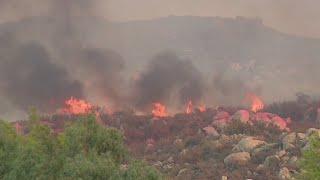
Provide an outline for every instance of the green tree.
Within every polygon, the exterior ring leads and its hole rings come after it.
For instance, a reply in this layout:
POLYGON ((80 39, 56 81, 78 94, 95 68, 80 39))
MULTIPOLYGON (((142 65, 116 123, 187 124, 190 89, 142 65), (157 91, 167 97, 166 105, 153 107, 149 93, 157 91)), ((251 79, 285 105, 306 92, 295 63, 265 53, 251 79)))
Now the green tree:
POLYGON ((316 134, 312 136, 309 141, 310 145, 308 149, 307 150, 303 152, 303 156, 301 161, 301 165, 302 173, 300 177, 301 179, 308 180, 320 180, 320 134, 316 134))
POLYGON ((123 143, 123 136, 118 130, 111 128, 106 128, 97 124, 94 115, 90 115, 79 118, 76 122, 67 127, 64 132, 59 135, 55 134, 50 128, 43 124, 38 120, 40 119, 35 110, 30 112, 28 125, 29 133, 25 135, 17 135, 11 125, 0 120, 0 179, 16 180, 25 179, 49 180, 64 179, 89 179, 140 180, 154 180, 161 179, 160 174, 154 169, 141 162, 132 160, 129 155, 123 143), (122 164, 125 164, 129 167, 124 169, 122 164))
POLYGON ((16 158, 17 150, 17 136, 14 130, 10 124, 0 120, 0 179, 3 179, 4 175, 12 169, 14 159, 16 158))

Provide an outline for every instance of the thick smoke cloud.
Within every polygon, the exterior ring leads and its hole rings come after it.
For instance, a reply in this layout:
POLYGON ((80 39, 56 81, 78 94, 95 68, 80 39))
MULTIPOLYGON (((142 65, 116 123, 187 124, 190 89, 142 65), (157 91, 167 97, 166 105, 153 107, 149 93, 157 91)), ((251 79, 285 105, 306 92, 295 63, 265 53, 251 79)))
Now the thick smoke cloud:
POLYGON ((202 77, 200 73, 193 65, 190 61, 185 61, 181 59, 175 54, 171 52, 165 52, 159 54, 153 58, 147 68, 147 71, 143 73, 137 81, 135 87, 136 85, 135 103, 140 107, 145 107, 155 102, 165 102, 169 101, 170 97, 179 97, 180 103, 185 103, 190 100, 194 101, 198 101, 203 96, 204 90, 204 85, 202 77), (173 95, 177 91, 178 96, 173 95))
POLYGON ((80 77, 84 77, 90 92, 99 94, 99 96, 103 98, 104 101, 110 101, 110 100, 114 103, 121 103, 123 95, 121 91, 124 80, 122 76, 122 73, 125 67, 125 63, 121 55, 111 50, 106 50, 94 48, 85 48, 76 53, 78 57, 76 62, 79 68, 78 68, 81 72, 79 73, 80 77))
MULTIPOLYGON (((118 102, 122 101, 121 86, 123 82, 121 74, 124 68, 124 61, 120 55, 113 51, 87 46, 85 41, 79 31, 78 25, 81 24, 83 18, 95 16, 98 0, 86 1, 88 0, 30 0, 26 3, 14 0, 12 1, 0 0, 0 9, 4 12, 12 12, 17 17, 21 15, 19 12, 24 12, 23 18, 28 17, 30 19, 23 19, 15 24, 13 28, 9 30, 10 34, 10 38, 1 40, 0 46, 4 46, 0 64, 2 83, 0 89, 0 96, 7 96, 6 100, 24 110, 29 106, 45 107, 49 105, 52 100, 60 102, 71 96, 81 97, 87 99, 108 103, 109 101, 118 102), (41 10, 47 10, 36 15, 40 17, 33 17, 32 9, 41 10), (24 24, 30 25, 34 23, 37 28, 27 28, 24 24), (32 4, 33 7, 27 6, 23 6, 23 4, 32 4), (18 72, 13 76, 8 72, 18 72), (23 41, 24 45, 20 45, 23 41)), ((3 38, 7 37, 7 33, 1 37, 3 38)), ((1 104, 5 104, 3 100, 1 104)))
POLYGON ((0 65, 0 84, 2 93, 16 106, 23 110, 27 110, 30 106, 34 106, 42 110, 48 110, 60 105, 66 99, 72 96, 79 97, 83 97, 82 86, 79 82, 71 79, 65 69, 54 64, 52 59, 46 50, 41 46, 36 43, 18 44, 20 43, 14 41, 9 38, 1 38, 2 42, 0 45, 1 58, 0 65))
POLYGON ((243 105, 245 102, 245 97, 246 97, 248 93, 259 94, 257 95, 261 94, 261 87, 259 83, 255 82, 254 77, 250 72, 241 72, 243 73, 235 72, 234 71, 227 68, 220 68, 222 69, 214 74, 212 85, 212 91, 211 96, 212 95, 216 103, 220 105, 226 104, 237 105, 243 105))

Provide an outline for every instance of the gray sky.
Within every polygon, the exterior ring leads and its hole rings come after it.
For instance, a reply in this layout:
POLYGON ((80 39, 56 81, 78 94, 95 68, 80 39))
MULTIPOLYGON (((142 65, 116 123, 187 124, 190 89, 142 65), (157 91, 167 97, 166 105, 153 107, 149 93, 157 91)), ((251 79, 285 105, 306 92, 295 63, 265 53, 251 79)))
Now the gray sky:
MULTIPOLYGON (((72 0, 80 2, 79 4, 88 4, 96 1, 97 9, 95 11, 96 14, 103 16, 110 20, 120 21, 124 21, 142 19, 148 19, 172 15, 184 15, 207 16, 236 17, 236 16, 259 17, 263 19, 264 23, 281 31, 300 35, 320 38, 320 0, 72 0)), ((21 16, 43 14, 47 12, 46 4, 47 0, 0 0, 0 10, 5 6, 9 6, 6 11, 0 11, 0 21, 5 21, 5 19, 13 19, 21 16)), ((50 0, 52 1, 59 1, 57 0, 50 0)), ((66 2, 71 0, 65 0, 66 2)))
POLYGON ((282 31, 307 36, 320 37, 320 0, 109 0, 105 5, 107 8, 107 17, 118 20, 139 19, 151 18, 170 15, 186 15, 209 16, 214 16, 233 17, 238 16, 261 17, 266 24, 282 31))

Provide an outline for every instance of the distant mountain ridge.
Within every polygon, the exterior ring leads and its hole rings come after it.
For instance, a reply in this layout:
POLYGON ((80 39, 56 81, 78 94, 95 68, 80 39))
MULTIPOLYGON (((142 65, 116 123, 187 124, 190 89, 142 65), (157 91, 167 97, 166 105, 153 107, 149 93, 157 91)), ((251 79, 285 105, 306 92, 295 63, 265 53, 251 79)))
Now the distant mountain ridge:
MULTIPOLYGON (((318 51, 320 47, 320 40, 316 39, 300 37, 279 32, 264 25, 261 19, 252 19, 240 17, 234 18, 208 17, 182 16, 170 16, 151 20, 147 20, 124 22, 109 22, 104 19, 95 17, 76 17, 72 25, 78 34, 80 40, 92 46, 109 48, 117 51, 124 56, 130 61, 136 57, 141 57, 146 58, 152 56, 159 51, 168 50, 176 51, 177 53, 202 62, 223 59, 237 61, 244 61, 249 59, 264 60, 270 58, 278 60, 288 58, 296 59, 297 57, 303 57, 307 59, 311 59, 319 57, 318 51)), ((39 37, 54 33, 59 22, 57 22, 54 18, 36 17, 13 23, 0 24, 0 31, 16 32, 24 35, 28 33, 29 38, 39 37)))
MULTIPOLYGON (((252 19, 240 17, 234 18, 208 17, 182 16, 171 16, 150 20, 123 22, 110 22, 104 19, 97 17, 74 17, 71 21, 72 36, 76 38, 81 46, 112 49, 122 55, 127 63, 127 69, 134 71, 140 71, 148 61, 156 54, 162 51, 169 50, 176 52, 180 56, 192 60, 201 71, 205 73, 213 73, 219 71, 229 71, 233 72, 232 67, 241 72, 247 67, 251 70, 248 75, 252 78, 260 81, 267 86, 284 86, 280 83, 287 83, 285 87, 296 87, 291 91, 303 91, 308 92, 320 90, 318 86, 314 85, 316 81, 320 80, 318 74, 320 51, 320 40, 315 38, 310 38, 300 37, 283 33, 264 25, 261 19, 252 19), (304 85, 299 84, 302 80, 304 85)), ((49 45, 52 41, 63 41, 64 37, 59 38, 59 26, 64 23, 52 17, 36 17, 16 22, 0 24, 0 32, 13 32, 22 39, 39 41, 49 45)), ((280 90, 284 93, 288 90, 280 90)))

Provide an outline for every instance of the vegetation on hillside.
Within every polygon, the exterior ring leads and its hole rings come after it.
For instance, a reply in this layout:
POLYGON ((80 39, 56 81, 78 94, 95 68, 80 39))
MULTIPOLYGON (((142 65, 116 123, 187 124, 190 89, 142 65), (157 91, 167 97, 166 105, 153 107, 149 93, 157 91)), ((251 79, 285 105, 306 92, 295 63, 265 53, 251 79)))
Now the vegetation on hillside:
POLYGON ((311 138, 308 149, 303 153, 303 156, 301 162, 302 174, 300 178, 300 179, 309 180, 320 180, 320 135, 319 137, 320 134, 316 134, 311 137, 311 138))
POLYGON ((118 130, 111 128, 106 128, 97 124, 94 115, 89 115, 81 118, 75 123, 67 127, 63 133, 57 135, 48 127, 38 121, 38 116, 34 112, 30 114, 28 128, 29 132, 24 135, 17 134, 12 125, 0 120, 0 179, 8 179, 12 180, 19 179, 78 179, 126 179, 130 180, 141 179, 154 180, 161 179, 160 174, 154 169, 146 165, 142 162, 133 160, 128 154, 123 142, 123 136, 118 130))

